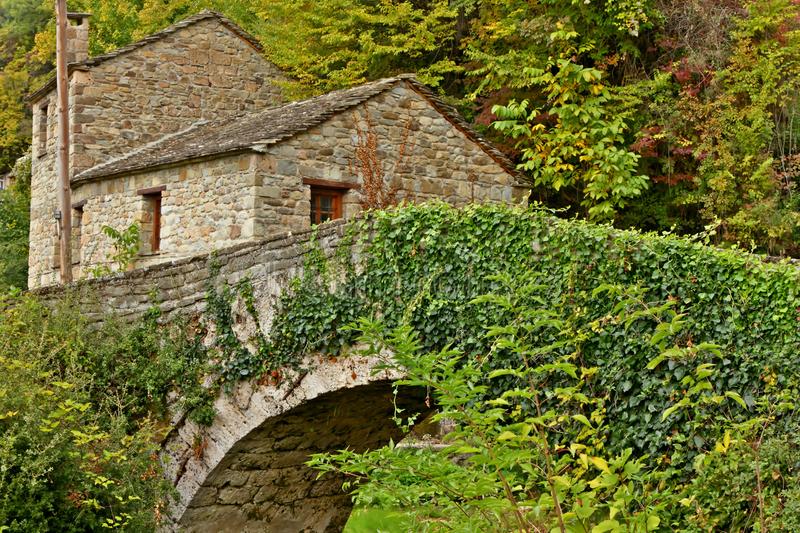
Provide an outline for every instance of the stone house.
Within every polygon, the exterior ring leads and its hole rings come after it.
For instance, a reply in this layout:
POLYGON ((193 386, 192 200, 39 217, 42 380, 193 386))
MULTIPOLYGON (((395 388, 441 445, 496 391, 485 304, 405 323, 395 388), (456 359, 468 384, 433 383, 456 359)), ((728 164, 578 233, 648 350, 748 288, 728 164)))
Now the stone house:
MULTIPOLYGON (((71 47, 77 61, 70 63, 70 164, 73 210, 73 270, 76 280, 109 261, 113 244, 101 231, 105 225, 121 230, 135 223, 140 227, 141 248, 133 267, 153 265, 280 233, 299 231, 329 219, 353 216, 361 207, 366 180, 377 175, 397 198, 416 201, 439 197, 454 203, 477 201, 509 202, 522 195, 512 162, 482 138, 452 109, 411 76, 391 78, 293 103, 281 104, 280 82, 286 79, 275 66, 264 59, 255 40, 217 12, 203 12, 124 48, 92 59, 86 58, 87 15, 73 15, 71 47)), ((29 286, 33 288, 58 283, 58 238, 53 214, 58 208, 55 166, 55 87, 52 81, 29 98, 34 112, 29 286)))

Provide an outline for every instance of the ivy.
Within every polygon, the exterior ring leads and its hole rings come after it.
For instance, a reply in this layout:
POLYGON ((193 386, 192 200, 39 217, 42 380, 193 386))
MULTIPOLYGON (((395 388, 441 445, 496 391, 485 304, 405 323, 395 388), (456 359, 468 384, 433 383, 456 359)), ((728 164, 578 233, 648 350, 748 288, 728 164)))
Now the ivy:
POLYGON ((328 291, 337 278, 350 279, 355 273, 348 261, 350 249, 354 242, 356 226, 351 226, 341 241, 331 262, 325 257, 313 233, 307 248, 302 276, 293 280, 278 302, 277 311, 268 334, 262 330, 251 280, 245 278, 233 286, 223 282, 218 284, 219 268, 212 265, 213 278, 208 287, 206 297, 207 308, 205 320, 214 331, 213 342, 219 361, 217 366, 223 383, 229 386, 239 380, 265 377, 280 381, 287 369, 299 370, 305 355, 321 353, 331 355, 339 352, 351 343, 352 337, 344 328, 360 317, 361 301, 350 295, 328 291), (238 322, 248 319, 254 326, 255 333, 243 343, 237 334, 234 307, 238 299, 248 317, 240 317, 238 322))
MULTIPOLYGON (((244 354, 236 364, 246 363, 251 373, 266 372, 283 364, 297 364, 309 353, 339 354, 354 341, 352 330, 344 327, 362 317, 379 318, 389 329, 406 323, 419 333, 422 349, 433 352, 449 346, 472 358, 481 357, 491 349, 483 335, 485 324, 503 323, 498 309, 468 304, 476 297, 498 289, 497 274, 504 273, 515 279, 534 271, 547 289, 540 297, 549 305, 567 306, 576 324, 598 331, 581 349, 585 364, 599 368, 597 386, 607 394, 608 436, 614 448, 660 455, 676 428, 687 428, 694 422, 680 410, 664 420, 661 414, 686 394, 684 381, 700 363, 715 365, 714 388, 739 392, 747 409, 752 409, 765 388, 765 376, 773 376, 781 387, 796 390, 800 384, 800 292, 800 273, 794 265, 765 263, 762 258, 734 250, 717 250, 697 241, 669 235, 643 234, 557 218, 544 210, 493 206, 468 206, 458 210, 440 202, 371 213, 367 219, 350 222, 350 236, 329 260, 318 250, 308 255, 305 272, 283 296, 265 344, 271 348, 257 354, 244 354), (619 296, 595 292, 606 284, 641 288, 643 304, 652 307, 668 303, 684 323, 674 345, 678 350, 711 342, 720 346, 713 351, 699 351, 690 359, 671 359, 649 371, 643 371, 659 351, 647 341, 656 331, 660 322, 646 317, 628 324, 616 324, 607 319, 621 301, 619 296)), ((705 442, 687 442, 680 460, 690 461, 705 442)), ((491 394, 498 395, 508 383, 493 379, 491 394)), ((500 368, 508 362, 497 356, 493 360, 500 368)))

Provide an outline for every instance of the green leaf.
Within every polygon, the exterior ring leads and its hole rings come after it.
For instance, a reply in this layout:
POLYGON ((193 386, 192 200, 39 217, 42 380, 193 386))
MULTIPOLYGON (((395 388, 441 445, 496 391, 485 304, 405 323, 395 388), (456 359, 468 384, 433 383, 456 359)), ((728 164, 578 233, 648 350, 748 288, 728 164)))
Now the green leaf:
POLYGON ((604 533, 612 531, 616 531, 620 526, 620 523, 616 520, 608 519, 601 522, 592 528, 591 533, 604 533))
POLYGON ((744 409, 748 409, 747 405, 740 395, 737 393, 733 391, 727 391, 723 394, 727 397, 733 400, 737 403, 744 409))
POLYGON ((646 367, 647 370, 653 370, 659 366, 666 358, 666 355, 662 353, 662 354, 656 357, 647 364, 646 367))

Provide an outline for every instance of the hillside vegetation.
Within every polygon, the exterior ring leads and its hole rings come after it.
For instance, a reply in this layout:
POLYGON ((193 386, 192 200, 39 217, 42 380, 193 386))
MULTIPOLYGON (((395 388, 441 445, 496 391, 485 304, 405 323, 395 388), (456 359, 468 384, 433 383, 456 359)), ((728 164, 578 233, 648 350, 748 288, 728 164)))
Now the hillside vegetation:
MULTIPOLYGON (((349 222, 341 250, 329 259, 311 243, 303 276, 289 283, 268 330, 242 341, 235 332, 237 300, 255 317, 254 288, 246 279, 229 286, 219 280, 208 287, 205 314, 164 325, 157 304, 136 324, 121 325, 110 316, 100 328, 90 327, 68 298, 50 308, 25 293, 30 175, 30 115, 23 98, 52 75, 55 36, 51 0, 4 0, 0 6, 0 173, 14 168, 17 183, 0 198, 0 533, 44 531, 154 530, 166 510, 170 491, 160 474, 157 456, 171 410, 180 409, 200 425, 214 421, 213 399, 242 378, 275 385, 311 352, 345 358, 357 345, 371 354, 393 352, 409 383, 426 389, 439 414, 456 424, 445 449, 400 451, 391 447, 362 454, 345 451, 311 458, 319 471, 345 473, 358 504, 376 510, 380 522, 398 519, 400 530, 613 532, 670 531, 800 531, 800 270, 789 262, 769 263, 742 251, 800 256, 800 4, 799 0, 74 0, 69 9, 92 12, 91 53, 117 48, 207 7, 225 13, 262 41, 267 57, 295 77, 285 89, 294 99, 401 72, 414 71, 518 162, 532 190, 533 207, 405 205, 349 222)), ((398 413, 398 424, 412 426, 414 413, 398 413)))
MULTIPOLYGON (((74 0, 69 9, 92 12, 91 53, 98 54, 130 42, 204 8, 220 9, 263 42, 268 58, 296 77, 288 91, 294 98, 412 70, 458 106, 464 114, 520 162, 536 198, 571 215, 615 222, 618 226, 695 233, 708 224, 720 224, 716 240, 775 254, 799 254, 800 203, 797 190, 800 171, 800 6, 795 0, 627 0, 623 1, 393 0, 74 0)), ((44 0, 6 0, 0 9, 0 171, 10 168, 29 145, 30 117, 22 98, 53 72, 54 32, 51 2, 44 0)))

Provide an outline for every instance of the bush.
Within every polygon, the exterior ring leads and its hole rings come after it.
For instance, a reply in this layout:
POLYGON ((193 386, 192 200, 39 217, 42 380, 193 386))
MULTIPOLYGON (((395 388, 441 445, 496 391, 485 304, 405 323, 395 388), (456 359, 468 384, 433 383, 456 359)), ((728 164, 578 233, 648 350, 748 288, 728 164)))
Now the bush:
POLYGON ((3 314, 0 323, 0 462, 0 530, 9 532, 62 531, 80 532, 114 528, 136 531, 153 531, 172 488, 161 475, 158 455, 165 429, 161 421, 167 411, 167 393, 174 390, 182 396, 183 406, 202 416, 209 407, 212 393, 199 386, 206 358, 197 338, 182 325, 162 327, 155 322, 158 314, 155 310, 137 324, 127 326, 115 323, 111 316, 100 329, 90 329, 68 297, 53 309, 46 308, 31 296, 0 299, 3 314))
POLYGON ((4 378, 0 386, 0 522, 7 531, 90 531, 108 527, 145 531, 154 527, 154 508, 162 496, 157 479, 155 428, 146 420, 137 421, 134 432, 128 432, 130 423, 124 414, 104 409, 105 405, 92 402, 87 385, 92 376, 84 375, 77 368, 56 364, 64 355, 76 353, 89 338, 80 321, 64 314, 50 314, 32 301, 26 300, 6 309, 0 323, 0 371, 4 378))

